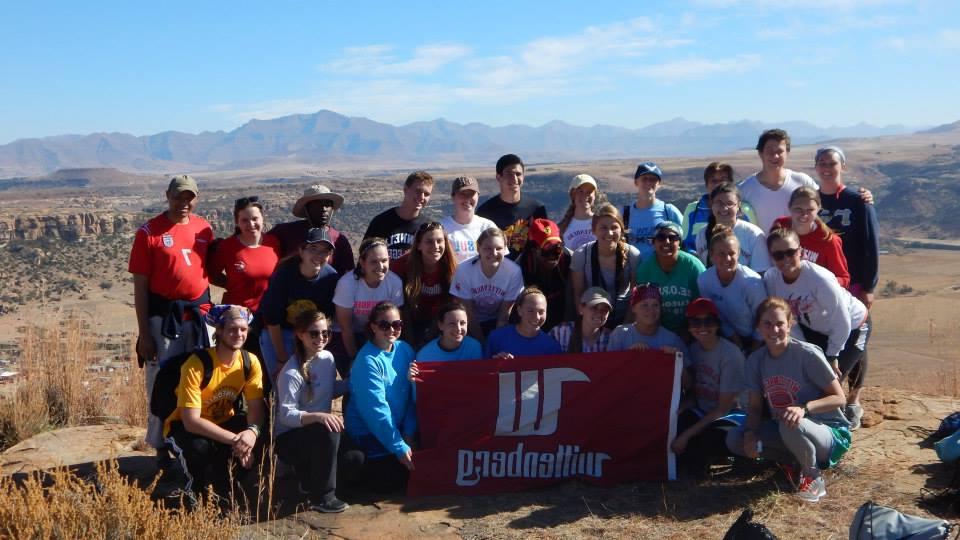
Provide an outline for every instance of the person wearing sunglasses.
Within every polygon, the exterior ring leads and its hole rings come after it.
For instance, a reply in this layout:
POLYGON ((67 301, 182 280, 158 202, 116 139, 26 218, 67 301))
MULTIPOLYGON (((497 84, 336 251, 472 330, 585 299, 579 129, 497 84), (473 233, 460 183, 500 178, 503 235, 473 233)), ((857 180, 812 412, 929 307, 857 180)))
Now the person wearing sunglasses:
POLYGON ((456 260, 458 264, 478 255, 478 237, 484 230, 497 227, 493 221, 475 214, 479 199, 479 183, 474 177, 462 176, 453 180, 451 195, 453 208, 451 215, 445 216, 441 219, 441 223, 449 238, 456 260))
POLYGON ((275 449, 279 458, 293 467, 301 487, 308 495, 310 509, 324 513, 335 513, 344 511, 349 507, 335 495, 339 477, 340 481, 351 474, 338 475, 338 468, 356 469, 359 465, 357 452, 348 453, 338 464, 338 456, 344 425, 342 417, 332 411, 332 400, 343 395, 348 390, 348 380, 337 380, 335 360, 332 354, 324 349, 330 340, 329 320, 321 311, 310 310, 300 313, 294 323, 295 342, 293 354, 278 377, 277 386, 277 411, 274 424, 275 449))
POLYGON ((770 265, 765 242, 766 235, 759 227, 739 218, 742 202, 740 192, 732 182, 722 182, 709 193, 709 202, 711 214, 706 223, 695 235, 695 252, 704 264, 709 264, 710 257, 709 248, 711 240, 720 226, 733 231, 737 238, 739 247, 738 260, 740 264, 760 273, 766 270, 770 265))
POLYGON ((720 315, 716 305, 707 298, 699 298, 687 305, 686 314, 688 327, 694 341, 689 347, 693 383, 692 400, 685 399, 678 417, 677 436, 671 444, 672 450, 680 456, 681 462, 687 464, 697 473, 702 472, 712 458, 730 455, 725 443, 728 429, 743 424, 744 414, 740 410, 739 395, 744 389, 744 356, 738 346, 720 336, 720 315))
POLYGON ((262 354, 259 341, 263 325, 262 317, 259 313, 260 302, 268 286, 270 277, 276 268, 280 254, 280 243, 274 235, 263 233, 264 225, 263 206, 257 195, 236 199, 233 212, 236 230, 233 235, 214 244, 208 253, 208 270, 211 282, 225 289, 221 304, 243 305, 255 314, 244 348, 258 356, 262 354))
POLYGON ((682 336, 686 336, 686 324, 685 311, 688 304, 700 295, 697 279, 705 270, 703 263, 695 256, 680 249, 681 231, 680 225, 670 221, 663 221, 657 224, 654 234, 654 254, 643 260, 637 267, 635 278, 636 283, 652 282, 660 284, 662 299, 662 325, 674 333, 682 336))
POLYGON ((417 430, 416 415, 412 383, 407 376, 414 358, 414 350, 400 336, 404 326, 398 307, 391 302, 379 302, 372 310, 365 326, 369 339, 358 352, 349 376, 351 397, 348 402, 345 417, 345 426, 351 442, 364 456, 363 466, 358 474, 357 487, 363 490, 390 492, 402 489, 414 464, 411 446, 417 430))
POLYGON ((547 298, 541 290, 535 287, 526 287, 517 299, 516 308, 519 320, 516 324, 500 327, 491 332, 485 346, 485 356, 489 358, 509 359, 521 356, 529 356, 559 354, 563 351, 559 344, 553 337, 542 330, 543 326, 547 319, 548 309, 547 298))
POLYGON ((390 261, 387 242, 384 238, 373 237, 364 239, 360 246, 356 267, 352 273, 343 276, 338 280, 333 299, 338 327, 337 336, 333 339, 342 345, 342 349, 333 353, 349 362, 357 355, 358 348, 365 340, 365 334, 370 313, 374 306, 383 301, 388 301, 397 306, 404 306, 404 289, 402 280, 389 269, 390 261))
POLYGON ((572 296, 572 287, 570 276, 572 252, 564 246, 558 226, 550 219, 538 218, 532 220, 529 229, 527 243, 516 262, 522 269, 524 285, 537 287, 546 296, 550 309, 547 319, 543 326, 543 330, 548 332, 559 323, 573 318, 573 304, 566 300, 572 296))
MULTIPOLYGON (((641 258, 645 260, 651 257, 655 250, 652 240, 658 224, 667 221, 678 224, 682 222, 683 217, 678 208, 657 198, 656 193, 662 185, 663 172, 654 162, 644 162, 637 167, 634 177, 634 183, 637 190, 636 201, 632 204, 624 206, 622 210, 623 221, 626 225, 628 241, 640 250, 641 258)), ((682 238, 682 228, 678 226, 679 233, 682 238)))
POLYGON ((391 270, 404 282, 404 299, 403 312, 404 318, 409 324, 404 336, 409 343, 416 348, 421 346, 437 334, 434 322, 440 307, 450 300, 449 288, 457 267, 457 263, 446 232, 440 223, 431 221, 422 223, 414 237, 412 249, 397 259, 391 260, 390 264, 391 270))
POLYGON ((796 231, 800 241, 801 253, 803 259, 817 264, 827 269, 836 276, 838 283, 844 288, 849 288, 850 278, 841 238, 818 216, 822 206, 819 193, 816 189, 808 187, 799 187, 791 195, 789 203, 790 215, 779 218, 774 222, 773 228, 787 228, 796 231))
MULTIPOLYGON (((786 299, 793 310, 794 317, 798 323, 794 328, 794 336, 816 345, 822 349, 841 382, 846 380, 865 355, 872 327, 868 311, 862 302, 840 286, 835 276, 828 269, 803 259, 798 235, 795 230, 779 228, 772 230, 767 239, 769 251, 775 265, 764 274, 763 278, 768 295, 786 299)), ((846 412, 859 421, 862 411, 858 391, 848 396, 846 412)), ((865 376, 865 366, 860 366, 859 377, 865 376)), ((858 429, 858 425, 854 423, 851 429, 858 429)))
POLYGON ((260 307, 266 330, 260 337, 260 343, 264 365, 269 376, 265 378, 265 386, 269 389, 293 351, 295 338, 293 326, 298 314, 304 311, 322 311, 330 318, 333 314, 333 297, 339 276, 330 262, 334 253, 334 242, 329 235, 329 229, 313 228, 308 231, 297 254, 282 261, 271 277, 260 307))

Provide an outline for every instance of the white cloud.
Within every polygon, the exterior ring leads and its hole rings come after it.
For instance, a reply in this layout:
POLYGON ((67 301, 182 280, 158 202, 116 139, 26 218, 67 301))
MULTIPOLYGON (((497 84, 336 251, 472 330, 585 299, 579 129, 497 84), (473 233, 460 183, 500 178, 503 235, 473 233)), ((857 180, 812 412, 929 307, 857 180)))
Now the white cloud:
POLYGON ((427 44, 416 48, 411 58, 403 60, 392 54, 395 48, 390 45, 371 45, 346 48, 342 57, 320 67, 325 71, 336 74, 360 75, 380 77, 389 76, 409 76, 430 74, 449 64, 466 56, 471 52, 468 47, 457 44, 427 44))
POLYGON ((742 73, 750 70, 759 65, 761 59, 759 55, 749 54, 728 58, 716 59, 692 58, 647 66, 641 70, 645 76, 652 76, 659 81, 668 83, 706 78, 712 75, 731 73, 742 73))
POLYGON ((926 36, 916 37, 906 37, 900 36, 887 38, 878 42, 880 47, 886 49, 891 49, 898 52, 903 53, 921 50, 925 51, 936 52, 952 51, 960 48, 960 29, 943 29, 926 36))

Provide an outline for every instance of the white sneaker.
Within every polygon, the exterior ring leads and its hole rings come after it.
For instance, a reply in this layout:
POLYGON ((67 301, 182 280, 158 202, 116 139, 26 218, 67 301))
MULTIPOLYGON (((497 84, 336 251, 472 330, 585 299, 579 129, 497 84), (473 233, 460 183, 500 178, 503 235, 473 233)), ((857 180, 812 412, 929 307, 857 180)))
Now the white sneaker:
POLYGON ((797 496, 802 500, 808 502, 817 502, 826 495, 825 483, 822 476, 814 477, 805 475, 801 477, 797 492, 797 496))

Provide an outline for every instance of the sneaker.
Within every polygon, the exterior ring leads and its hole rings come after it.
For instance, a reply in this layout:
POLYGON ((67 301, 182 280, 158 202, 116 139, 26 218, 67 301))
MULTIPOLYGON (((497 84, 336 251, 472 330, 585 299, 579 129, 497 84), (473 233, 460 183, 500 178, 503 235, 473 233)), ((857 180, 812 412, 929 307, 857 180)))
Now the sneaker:
POLYGON ((848 404, 844 409, 844 414, 850 423, 849 429, 852 431, 859 429, 861 426, 863 414, 863 409, 861 405, 857 404, 848 404))
POLYGON ((179 502, 181 506, 190 511, 194 511, 200 507, 200 502, 198 497, 193 491, 181 488, 166 493, 163 498, 169 502, 179 502))
POLYGON ((349 508, 348 504, 334 497, 331 498, 321 503, 312 503, 309 508, 314 511, 324 513, 339 513, 344 511, 349 508))
POLYGON ((813 477, 804 475, 802 476, 796 494, 802 500, 808 502, 818 502, 822 497, 826 495, 825 483, 822 476, 813 477))

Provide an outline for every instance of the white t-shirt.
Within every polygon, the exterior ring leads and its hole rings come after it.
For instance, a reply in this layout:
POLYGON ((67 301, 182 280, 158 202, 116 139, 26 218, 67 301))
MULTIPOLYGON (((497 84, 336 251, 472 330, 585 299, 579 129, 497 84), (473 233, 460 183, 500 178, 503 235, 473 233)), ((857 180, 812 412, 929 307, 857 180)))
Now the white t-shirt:
POLYGON ((768 232, 774 221, 779 217, 789 215, 789 200, 794 190, 803 186, 809 186, 816 190, 818 186, 810 176, 804 173, 785 169, 785 182, 778 190, 772 190, 761 184, 755 174, 737 184, 743 200, 748 201, 755 211, 758 221, 758 225, 763 232, 768 232))
MULTIPOLYGON (((766 243, 766 234, 758 227, 748 222, 738 219, 734 226, 733 231, 740 245, 739 263, 761 273, 771 266, 766 243)), ((708 243, 706 237, 706 226, 697 233, 695 246, 698 256, 705 265, 709 265, 708 243)))
POLYGON ((486 218, 475 215, 470 223, 464 225, 455 221, 452 216, 446 216, 442 218, 441 223, 453 248, 455 257, 458 264, 478 255, 477 239, 482 232, 487 229, 496 227, 494 222, 486 218))
POLYGON ((450 294, 458 298, 473 301, 474 315, 480 323, 496 319, 501 305, 504 301, 511 302, 515 301, 522 291, 524 286, 521 268, 515 263, 505 258, 492 278, 488 278, 482 273, 480 258, 473 258, 459 265, 453 279, 450 289, 450 294))
POLYGON ((580 247, 596 239, 592 231, 592 218, 582 219, 572 218, 568 225, 566 230, 563 235, 563 241, 565 246, 572 251, 576 251, 580 247))
POLYGON ((338 280, 333 299, 333 303, 339 307, 353 309, 353 332, 358 333, 364 332, 371 311, 380 301, 390 301, 399 307, 403 305, 404 299, 403 285, 401 279, 392 272, 388 271, 385 280, 375 288, 370 288, 363 278, 358 279, 353 272, 347 273, 338 280))

